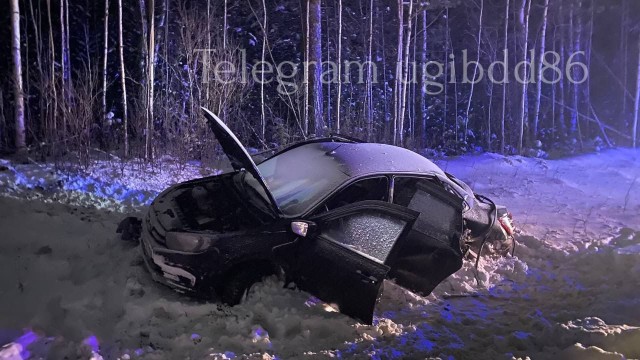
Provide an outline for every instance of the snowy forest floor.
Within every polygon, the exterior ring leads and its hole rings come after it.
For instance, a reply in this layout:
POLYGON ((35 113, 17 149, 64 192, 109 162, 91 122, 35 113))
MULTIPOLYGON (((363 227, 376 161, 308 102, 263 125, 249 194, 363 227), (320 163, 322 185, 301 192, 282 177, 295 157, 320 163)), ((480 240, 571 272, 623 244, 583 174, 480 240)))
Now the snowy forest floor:
POLYGON ((84 174, 65 175, 44 165, 16 165, 0 159, 0 334, 0 359, 313 359, 336 358, 421 359, 438 357, 445 359, 640 359, 640 151, 618 149, 559 160, 544 160, 488 154, 442 160, 439 165, 470 184, 474 190, 510 207, 520 231, 515 257, 481 259, 478 286, 471 263, 443 283, 427 298, 418 297, 387 282, 372 327, 337 313, 304 292, 286 289, 274 278, 257 287, 244 305, 231 308, 187 298, 153 282, 143 265, 139 249, 117 239, 115 229, 125 213, 139 212, 159 192, 172 183, 207 174, 194 163, 180 168, 168 160, 162 168, 146 169, 128 163, 123 169, 103 161, 84 174))

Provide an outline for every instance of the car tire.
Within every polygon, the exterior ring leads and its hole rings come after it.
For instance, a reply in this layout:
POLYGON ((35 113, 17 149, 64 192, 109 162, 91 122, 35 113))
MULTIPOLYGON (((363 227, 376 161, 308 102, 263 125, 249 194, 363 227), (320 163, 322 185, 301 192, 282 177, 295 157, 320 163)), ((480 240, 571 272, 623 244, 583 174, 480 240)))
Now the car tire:
POLYGON ((262 271, 255 269, 245 269, 238 272, 229 279, 223 288, 221 296, 223 303, 232 306, 240 304, 244 299, 253 285, 262 281, 269 274, 264 271, 262 271))

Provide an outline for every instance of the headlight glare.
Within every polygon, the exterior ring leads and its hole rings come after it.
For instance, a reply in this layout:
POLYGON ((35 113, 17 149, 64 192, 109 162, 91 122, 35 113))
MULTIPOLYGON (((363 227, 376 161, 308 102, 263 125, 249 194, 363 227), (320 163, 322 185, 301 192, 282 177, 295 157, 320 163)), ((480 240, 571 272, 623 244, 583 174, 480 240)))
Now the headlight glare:
POLYGON ((166 236, 166 244, 168 248, 173 250, 194 253, 202 252, 207 249, 212 245, 213 242, 212 237, 204 234, 190 233, 169 232, 166 236))

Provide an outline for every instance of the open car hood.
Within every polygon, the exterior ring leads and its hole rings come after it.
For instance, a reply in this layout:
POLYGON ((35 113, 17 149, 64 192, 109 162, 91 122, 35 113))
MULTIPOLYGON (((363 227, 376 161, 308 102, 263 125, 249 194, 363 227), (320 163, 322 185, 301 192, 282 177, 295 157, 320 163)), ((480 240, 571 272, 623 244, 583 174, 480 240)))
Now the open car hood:
POLYGON ((203 111, 209 126, 222 148, 225 154, 229 159, 234 170, 239 171, 244 170, 252 174, 267 195, 269 201, 274 209, 279 215, 282 214, 274 198, 258 168, 248 152, 235 135, 224 123, 220 118, 207 109, 203 107, 203 111))

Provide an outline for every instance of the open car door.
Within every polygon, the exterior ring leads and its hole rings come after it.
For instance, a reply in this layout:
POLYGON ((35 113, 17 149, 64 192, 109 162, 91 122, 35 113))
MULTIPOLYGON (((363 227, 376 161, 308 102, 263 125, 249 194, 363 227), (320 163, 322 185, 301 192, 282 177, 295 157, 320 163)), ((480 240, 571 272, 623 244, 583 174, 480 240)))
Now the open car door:
POLYGON ((406 241, 398 244, 385 262, 390 268, 389 278, 399 285, 417 294, 424 296, 429 295, 438 284, 461 268, 463 263, 463 255, 461 247, 461 239, 463 232, 462 200, 426 179, 416 179, 396 177, 394 181, 395 185, 393 202, 419 212, 420 214, 407 235, 406 241))
POLYGON ((394 246, 405 238, 417 217, 418 213, 408 209, 381 201, 364 201, 333 210, 311 219, 316 225, 316 229, 306 237, 298 240, 293 275, 298 287, 328 303, 337 306, 339 311, 346 315, 356 318, 367 324, 372 324, 374 308, 379 296, 382 284, 390 268, 384 264, 394 246))
POLYGON ((264 190, 274 210, 279 214, 282 214, 274 198, 255 163, 248 152, 235 135, 224 123, 220 118, 204 107, 202 109, 207 120, 208 124, 214 135, 220 144, 225 154, 229 159, 234 170, 239 171, 244 170, 252 174, 259 184, 264 190))

